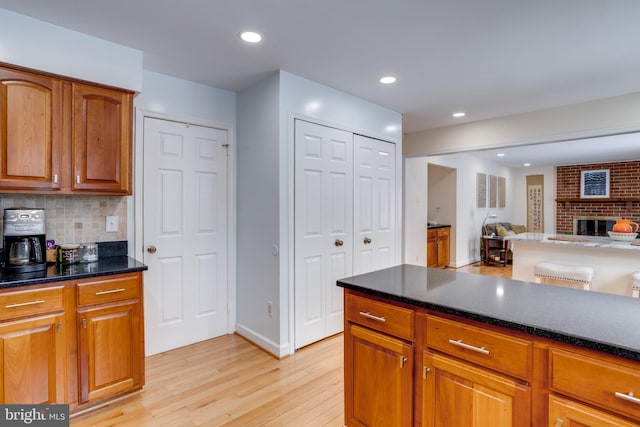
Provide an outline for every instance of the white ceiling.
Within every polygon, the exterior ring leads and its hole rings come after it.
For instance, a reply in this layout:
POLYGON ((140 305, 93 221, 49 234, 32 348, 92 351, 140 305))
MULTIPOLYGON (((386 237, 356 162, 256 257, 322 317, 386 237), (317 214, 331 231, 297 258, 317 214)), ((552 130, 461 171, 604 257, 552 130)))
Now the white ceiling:
POLYGON ((143 51, 145 69, 239 92, 274 70, 281 69, 355 95, 404 114, 403 129, 407 133, 429 128, 514 114, 640 91, 640 0, 223 0, 54 0, 0 0, 0 7, 143 51), (240 42, 236 35, 246 29, 260 31, 264 37, 262 44, 249 46, 240 42), (399 81, 393 86, 382 86, 377 79, 386 73, 396 75, 399 81), (453 120, 451 112, 465 110, 468 117, 453 120))

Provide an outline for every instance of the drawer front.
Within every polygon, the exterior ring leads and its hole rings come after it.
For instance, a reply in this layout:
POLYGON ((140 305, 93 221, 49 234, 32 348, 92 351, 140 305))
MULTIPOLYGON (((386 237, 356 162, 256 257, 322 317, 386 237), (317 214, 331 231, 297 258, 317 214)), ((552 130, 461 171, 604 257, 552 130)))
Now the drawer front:
POLYGON ((439 228, 438 231, 438 237, 448 237, 450 234, 450 228, 446 227, 444 228, 439 228))
POLYGON ((427 320, 427 347, 473 362, 488 368, 514 376, 528 381, 531 376, 533 342, 513 337, 503 334, 428 315, 427 320))
POLYGON ((550 383, 551 389, 612 411, 640 420, 640 366, 633 368, 584 355, 551 348, 549 358, 551 378, 550 383))
POLYGON ((126 277, 117 277, 110 279, 80 283, 77 285, 78 299, 78 306, 97 304, 134 298, 140 297, 139 282, 138 274, 126 277))
POLYGON ((5 292, 0 294, 0 320, 4 320, 52 312, 56 311, 60 311, 64 309, 63 296, 63 287, 53 287, 40 289, 5 292))
POLYGON ((414 336, 414 312, 413 310, 350 294, 346 294, 346 320, 358 324, 401 338, 412 341, 414 336))

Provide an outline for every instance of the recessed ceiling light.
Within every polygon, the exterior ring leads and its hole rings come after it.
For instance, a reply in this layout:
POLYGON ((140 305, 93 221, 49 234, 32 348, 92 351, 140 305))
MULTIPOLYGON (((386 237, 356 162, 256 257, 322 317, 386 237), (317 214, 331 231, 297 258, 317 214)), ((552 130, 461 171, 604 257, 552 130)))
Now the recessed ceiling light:
POLYGON ((245 41, 249 43, 257 43, 261 41, 262 40, 262 36, 258 33, 250 31, 246 31, 239 34, 240 38, 245 41))
POLYGON ((524 162, 523 166, 527 167, 532 165, 529 163, 525 163, 524 162))
POLYGON ((465 113, 463 112, 456 112, 451 115, 456 118, 464 117, 465 115, 465 113))
POLYGON ((392 84, 396 82, 396 78, 392 76, 385 76, 379 79, 380 83, 385 84, 392 84))
POLYGON ((498 152, 497 157, 503 157, 506 155, 503 153, 499 153, 498 152))

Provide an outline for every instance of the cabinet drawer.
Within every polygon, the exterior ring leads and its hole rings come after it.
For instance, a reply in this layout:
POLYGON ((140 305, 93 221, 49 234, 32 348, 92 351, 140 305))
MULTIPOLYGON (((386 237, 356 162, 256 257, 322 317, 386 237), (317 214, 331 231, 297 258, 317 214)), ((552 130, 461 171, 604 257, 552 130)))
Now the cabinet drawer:
POLYGON ((427 320, 427 347, 447 353, 509 375, 526 380, 530 379, 532 362, 532 342, 503 334, 428 315, 427 320))
POLYGON ((439 228, 437 232, 438 237, 442 238, 447 237, 449 237, 450 233, 450 228, 448 227, 442 227, 444 228, 439 228))
POLYGON ((81 306, 122 300, 139 297, 140 295, 138 274, 126 277, 119 277, 111 279, 80 283, 77 285, 78 299, 78 305, 81 306))
POLYGON ((369 327, 376 330, 401 338, 408 340, 413 340, 414 332, 414 312, 413 310, 350 294, 346 294, 346 317, 347 321, 369 327))
POLYGON ((63 287, 54 287, 50 288, 31 290, 13 291, 0 294, 0 320, 4 320, 63 310, 64 309, 63 298, 63 287))
POLYGON ((640 369, 618 364, 584 355, 551 348, 549 361, 551 374, 550 385, 551 389, 576 398, 636 419, 640 419, 640 369))

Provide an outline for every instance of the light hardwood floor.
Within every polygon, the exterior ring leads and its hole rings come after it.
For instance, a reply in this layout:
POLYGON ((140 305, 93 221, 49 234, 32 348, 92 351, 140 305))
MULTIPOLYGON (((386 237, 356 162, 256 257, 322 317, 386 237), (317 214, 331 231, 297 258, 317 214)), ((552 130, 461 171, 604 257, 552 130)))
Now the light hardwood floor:
MULTIPOLYGON (((300 350, 292 356, 278 360, 237 335, 228 335, 149 357, 146 361, 146 385, 143 392, 107 406, 72 418, 71 426, 78 427, 137 426, 169 426, 173 427, 202 426, 343 426, 344 416, 343 387, 343 338, 340 334, 300 350)), ((477 263, 457 269, 465 272, 511 278, 511 267, 487 267, 477 263)))

